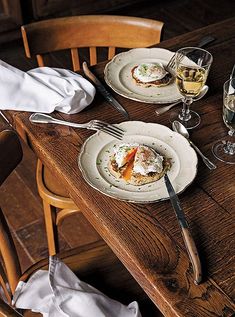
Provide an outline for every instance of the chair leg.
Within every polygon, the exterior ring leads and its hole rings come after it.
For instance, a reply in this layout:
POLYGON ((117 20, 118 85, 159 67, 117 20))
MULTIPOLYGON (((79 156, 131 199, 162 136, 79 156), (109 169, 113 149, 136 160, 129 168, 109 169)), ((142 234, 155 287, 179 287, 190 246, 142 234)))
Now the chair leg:
POLYGON ((53 255, 56 254, 56 249, 57 243, 56 239, 57 235, 56 216, 56 207, 53 206, 44 201, 43 202, 43 206, 45 218, 45 223, 47 236, 48 244, 49 255, 53 255))

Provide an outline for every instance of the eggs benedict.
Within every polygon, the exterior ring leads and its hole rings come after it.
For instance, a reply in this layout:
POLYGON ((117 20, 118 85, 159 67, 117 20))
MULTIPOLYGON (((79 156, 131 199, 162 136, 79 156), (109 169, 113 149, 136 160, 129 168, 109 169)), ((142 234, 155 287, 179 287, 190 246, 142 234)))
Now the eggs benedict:
POLYGON ((148 184, 161 178, 164 174, 171 166, 169 158, 167 159, 148 146, 136 144, 121 144, 114 148, 114 153, 111 158, 108 167, 111 174, 117 178, 121 178, 130 184, 139 186, 140 185, 148 184))
POLYGON ((164 69, 163 65, 160 63, 144 63, 136 66, 131 70, 133 79, 134 79, 137 85, 140 85, 146 87, 150 87, 154 86, 159 87, 165 86, 169 84, 172 78, 172 75, 164 69))

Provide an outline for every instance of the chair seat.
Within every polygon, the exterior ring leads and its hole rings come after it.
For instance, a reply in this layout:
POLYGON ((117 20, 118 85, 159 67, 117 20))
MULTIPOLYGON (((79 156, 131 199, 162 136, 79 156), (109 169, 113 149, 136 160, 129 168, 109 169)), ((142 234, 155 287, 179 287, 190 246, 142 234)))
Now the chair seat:
POLYGON ((74 213, 80 212, 80 210, 69 196, 63 185, 58 182, 58 178, 53 175, 50 169, 43 165, 41 161, 38 159, 37 163, 36 178, 37 182, 38 192, 43 201, 44 218, 45 222, 48 243, 49 253, 50 255, 54 255, 57 251, 58 244, 58 237, 57 226, 61 223, 64 218, 69 216, 74 213))
POLYGON ((69 196, 68 192, 63 185, 59 182, 57 180, 55 176, 44 164, 43 166, 43 173, 42 177, 43 177, 44 184, 48 190, 54 194, 62 197, 69 198, 69 196))

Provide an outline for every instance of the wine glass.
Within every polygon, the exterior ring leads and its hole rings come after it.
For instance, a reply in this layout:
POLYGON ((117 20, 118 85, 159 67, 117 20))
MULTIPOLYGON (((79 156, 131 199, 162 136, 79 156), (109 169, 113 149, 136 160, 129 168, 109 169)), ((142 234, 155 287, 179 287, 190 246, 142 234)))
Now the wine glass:
POLYGON ((207 51, 203 49, 194 47, 187 47, 178 50, 175 55, 176 71, 176 81, 177 87, 179 91, 183 97, 183 109, 179 112, 174 111, 170 113, 170 121, 172 122, 176 120, 181 122, 187 129, 192 129, 199 125, 201 120, 198 113, 189 109, 189 108, 193 101, 193 98, 199 95, 206 81, 213 58, 211 54, 207 51))
POLYGON ((229 164, 235 164, 235 142, 234 138, 235 132, 235 78, 225 81, 223 88, 223 120, 225 124, 229 129, 227 137, 222 140, 217 141, 212 148, 213 153, 217 159, 229 164))

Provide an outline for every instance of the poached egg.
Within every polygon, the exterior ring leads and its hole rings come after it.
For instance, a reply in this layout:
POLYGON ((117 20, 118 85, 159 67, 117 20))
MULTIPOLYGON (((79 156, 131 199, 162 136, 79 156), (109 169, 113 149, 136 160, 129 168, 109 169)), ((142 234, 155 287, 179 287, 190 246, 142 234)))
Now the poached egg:
POLYGON ((162 64, 160 63, 144 63, 139 65, 134 69, 133 74, 135 78, 144 83, 149 83, 154 81, 163 79, 168 73, 164 68, 162 64))
POLYGON ((154 150, 147 146, 141 145, 135 143, 133 144, 121 144, 114 149, 114 155, 118 169, 127 164, 129 165, 133 173, 140 174, 146 177, 150 172, 157 173, 161 173, 163 169, 163 162, 164 158, 154 150))
POLYGON ((133 158, 137 150, 138 145, 137 143, 131 144, 123 143, 114 148, 114 155, 118 168, 122 167, 123 166, 133 158))
POLYGON ((155 173, 161 173, 163 169, 163 163, 164 157, 159 154, 152 149, 146 146, 140 145, 142 146, 138 146, 135 156, 133 168, 133 173, 138 173, 145 176, 152 172, 155 173))

